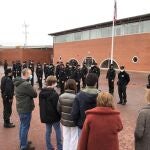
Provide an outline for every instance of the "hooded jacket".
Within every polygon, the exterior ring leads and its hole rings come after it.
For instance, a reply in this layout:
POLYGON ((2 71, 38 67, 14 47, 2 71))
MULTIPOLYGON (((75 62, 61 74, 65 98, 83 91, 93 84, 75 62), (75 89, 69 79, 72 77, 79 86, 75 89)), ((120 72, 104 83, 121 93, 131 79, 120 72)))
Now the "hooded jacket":
POLYGON ((119 150, 118 132, 122 130, 123 128, 123 126, 119 115, 121 114, 119 112, 108 107, 97 107, 90 110, 86 111, 86 117, 80 138, 79 144, 78 146, 78 150, 119 150))
POLYGON ((77 96, 76 96, 73 104, 72 113, 71 112, 73 120, 76 126, 77 126, 81 129, 82 129, 84 121, 85 121, 85 111, 93 108, 96 107, 96 99, 99 92, 96 88, 92 87, 86 87, 84 90, 77 94, 77 96))
POLYGON ((25 113, 32 112, 34 108, 35 107, 33 98, 36 98, 37 97, 37 93, 33 88, 31 84, 27 81, 23 79, 18 77, 19 78, 14 79, 15 90, 16 98, 16 102, 17 112, 20 113, 25 113))
POLYGON ((40 93, 39 95, 39 99, 40 113, 40 118, 42 123, 54 123, 60 121, 60 115, 58 111, 57 110, 57 105, 59 97, 59 96, 55 90, 53 89, 55 88, 49 88, 45 87, 47 88, 43 88, 40 93))

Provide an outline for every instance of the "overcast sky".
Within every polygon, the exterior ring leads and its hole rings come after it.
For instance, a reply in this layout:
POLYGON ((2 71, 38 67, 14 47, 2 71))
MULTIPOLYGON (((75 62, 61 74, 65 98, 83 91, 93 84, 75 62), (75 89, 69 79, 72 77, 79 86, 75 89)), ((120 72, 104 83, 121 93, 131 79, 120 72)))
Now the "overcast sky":
MULTIPOLYGON (((52 37, 48 36, 49 33, 51 33, 78 27, 85 26, 112 20, 113 14, 114 0, 0 0, 0 45, 24 45, 24 27, 23 29, 24 20, 28 25, 28 40, 27 45, 47 45, 52 44, 52 37)), ((128 17, 149 13, 150 13, 150 0, 117 0, 117 19, 128 17)))

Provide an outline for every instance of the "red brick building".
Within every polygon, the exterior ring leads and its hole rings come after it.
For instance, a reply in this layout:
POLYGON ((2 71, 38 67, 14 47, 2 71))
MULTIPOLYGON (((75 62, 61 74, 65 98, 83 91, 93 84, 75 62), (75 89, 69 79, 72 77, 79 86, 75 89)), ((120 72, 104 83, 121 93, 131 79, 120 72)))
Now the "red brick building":
POLYGON ((3 62, 5 60, 7 60, 10 65, 12 62, 13 61, 20 60, 21 62, 30 60, 34 60, 35 63, 39 62, 44 63, 44 62, 48 63, 53 62, 53 47, 51 46, 31 46, 21 47, 17 46, 19 47, 0 47, 0 61, 3 62))
MULTIPOLYGON (((109 63, 111 51, 111 45, 112 25, 112 21, 93 25, 77 28, 65 31, 49 34, 49 35, 53 36, 54 44, 53 49, 54 47, 54 60, 55 64, 60 58, 63 62, 67 62, 74 59, 80 64, 86 62, 88 66, 95 61, 102 68, 107 68, 109 63)), ((127 70, 139 71, 143 71, 150 72, 150 14, 143 15, 117 20, 115 24, 114 52, 114 61, 116 68, 121 65, 125 65, 127 70)))

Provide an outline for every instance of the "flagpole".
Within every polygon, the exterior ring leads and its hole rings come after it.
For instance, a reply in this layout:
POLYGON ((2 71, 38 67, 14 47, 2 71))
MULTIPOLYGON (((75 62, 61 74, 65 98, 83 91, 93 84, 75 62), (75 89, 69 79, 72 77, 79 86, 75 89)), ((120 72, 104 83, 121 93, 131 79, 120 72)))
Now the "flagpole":
POLYGON ((114 0, 114 14, 113 19, 112 32, 112 37, 111 50, 111 64, 113 64, 113 60, 114 50, 114 39, 115 31, 115 27, 116 13, 116 0, 114 0))
POLYGON ((114 30, 115 32, 114 24, 114 20, 113 20, 112 33, 112 37, 111 50, 111 64, 113 64, 113 60, 114 48, 114 32, 115 34, 114 30))

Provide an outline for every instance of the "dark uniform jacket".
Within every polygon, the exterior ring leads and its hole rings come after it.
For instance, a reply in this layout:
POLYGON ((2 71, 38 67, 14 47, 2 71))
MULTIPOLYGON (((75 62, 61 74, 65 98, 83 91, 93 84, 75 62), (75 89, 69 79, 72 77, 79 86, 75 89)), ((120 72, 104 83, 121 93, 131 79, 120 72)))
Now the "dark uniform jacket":
POLYGON ((11 77, 5 76, 3 78, 2 76, 1 83, 1 89, 2 97, 4 97, 8 99, 12 99, 14 94, 14 85, 12 80, 11 77))
POLYGON ((32 112, 34 108, 35 107, 33 98, 36 98, 37 97, 37 93, 33 88, 31 84, 27 81, 23 79, 18 77, 19 78, 14 79, 15 90, 16 98, 16 105, 18 113, 25 113, 32 112))
POLYGON ((76 80, 74 81, 79 82, 81 78, 81 70, 80 69, 76 69, 76 68, 72 70, 72 73, 70 78, 76 80))
POLYGON ((85 79, 88 72, 88 68, 86 67, 82 67, 81 70, 81 75, 83 79, 85 76, 85 79))
POLYGON ((98 66, 93 66, 92 68, 91 66, 90 73, 95 73, 99 78, 100 74, 100 68, 96 67, 98 66))
POLYGON ((109 80, 114 80, 116 75, 116 73, 114 69, 108 69, 106 78, 109 80))
POLYGON ((40 93, 39 96, 39 100, 40 114, 40 118, 42 123, 54 123, 60 121, 60 115, 58 111, 57 110, 57 105, 59 97, 59 96, 56 91, 52 88, 43 88, 40 93))
POLYGON ((42 68, 38 68, 37 71, 37 76, 38 78, 42 78, 43 76, 43 69, 42 68))
POLYGON ((60 69, 59 71, 59 75, 58 76, 60 81, 66 81, 67 78, 66 74, 65 69, 60 69))
POLYGON ((125 71, 121 72, 118 74, 118 83, 117 81, 118 86, 125 86, 130 82, 130 78, 128 73, 125 71))
POLYGON ((71 69, 68 65, 65 69, 66 75, 68 80, 70 78, 71 74, 71 69))
POLYGON ((58 111, 60 112, 61 116, 61 121, 62 125, 69 127, 75 127, 75 125, 73 121, 73 119, 71 115, 72 108, 75 97, 76 96, 74 91, 70 90, 66 90, 64 94, 63 94, 59 97, 58 106, 58 111))

